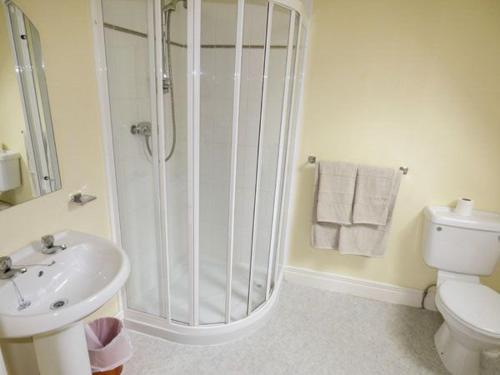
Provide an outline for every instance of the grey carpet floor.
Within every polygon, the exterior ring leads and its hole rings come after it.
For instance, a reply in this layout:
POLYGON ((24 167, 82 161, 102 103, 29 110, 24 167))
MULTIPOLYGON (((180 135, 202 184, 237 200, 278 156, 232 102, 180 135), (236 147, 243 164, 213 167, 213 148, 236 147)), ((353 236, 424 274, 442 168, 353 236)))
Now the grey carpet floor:
MULTIPOLYGON (((137 333, 130 332, 136 353, 125 369, 124 375, 231 374, 245 375, 316 374, 384 374, 447 374, 435 350, 433 336, 443 320, 438 313, 404 306, 399 306, 321 290, 285 282, 282 289, 278 305, 267 325, 251 335, 227 344, 211 346, 192 346, 177 344, 137 333)), ((483 358, 481 375, 500 374, 500 361, 483 358)))

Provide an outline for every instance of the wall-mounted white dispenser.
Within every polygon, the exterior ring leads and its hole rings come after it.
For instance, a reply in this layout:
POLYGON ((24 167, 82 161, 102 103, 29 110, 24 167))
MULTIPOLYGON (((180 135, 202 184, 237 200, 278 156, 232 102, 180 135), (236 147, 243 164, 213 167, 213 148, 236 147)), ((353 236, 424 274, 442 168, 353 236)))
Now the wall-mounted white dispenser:
POLYGON ((5 192, 16 188, 21 186, 20 157, 20 154, 12 151, 0 151, 0 192, 5 192))

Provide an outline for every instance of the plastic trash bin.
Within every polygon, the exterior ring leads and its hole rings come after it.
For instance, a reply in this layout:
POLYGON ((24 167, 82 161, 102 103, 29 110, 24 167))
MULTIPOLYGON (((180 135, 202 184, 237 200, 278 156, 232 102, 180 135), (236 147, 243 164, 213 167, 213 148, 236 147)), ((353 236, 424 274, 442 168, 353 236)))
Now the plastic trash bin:
POLYGON ((118 319, 109 317, 95 320, 85 326, 85 330, 91 366, 93 374, 120 375, 123 366, 131 357, 133 352, 130 338, 123 326, 123 323, 118 319))

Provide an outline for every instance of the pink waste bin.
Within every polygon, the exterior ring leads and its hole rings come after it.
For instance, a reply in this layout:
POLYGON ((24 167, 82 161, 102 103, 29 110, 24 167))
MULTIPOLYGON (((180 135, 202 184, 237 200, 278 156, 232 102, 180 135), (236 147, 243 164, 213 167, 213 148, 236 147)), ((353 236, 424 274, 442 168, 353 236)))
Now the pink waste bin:
POLYGON ((123 365, 131 358, 133 351, 130 338, 123 326, 123 322, 118 319, 109 317, 95 320, 85 326, 86 336, 91 366, 93 374, 120 375, 123 365))

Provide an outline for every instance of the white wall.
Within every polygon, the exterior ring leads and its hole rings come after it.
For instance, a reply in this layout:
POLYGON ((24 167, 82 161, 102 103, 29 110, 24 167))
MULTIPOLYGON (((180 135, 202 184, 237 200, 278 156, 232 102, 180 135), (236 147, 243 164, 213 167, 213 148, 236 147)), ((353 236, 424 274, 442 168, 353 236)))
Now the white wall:
MULTIPOLYGON (((500 2, 465 0, 448 1, 350 0, 315 0, 310 34, 309 57, 304 96, 304 115, 297 163, 296 210, 291 235, 290 265, 413 288, 422 289, 436 280, 436 272, 424 264, 421 248, 423 209, 426 205, 451 205, 460 195, 474 198, 479 209, 500 211, 500 175, 495 169, 500 161, 500 46, 498 42, 500 2), (386 166, 408 165, 411 171, 402 180, 386 255, 381 259, 341 255, 337 252, 314 249, 310 246, 310 227, 313 198, 314 169, 306 165, 307 155, 316 155, 319 159, 340 160, 386 166)), ((500 265, 494 275, 482 281, 500 291, 500 265)))

